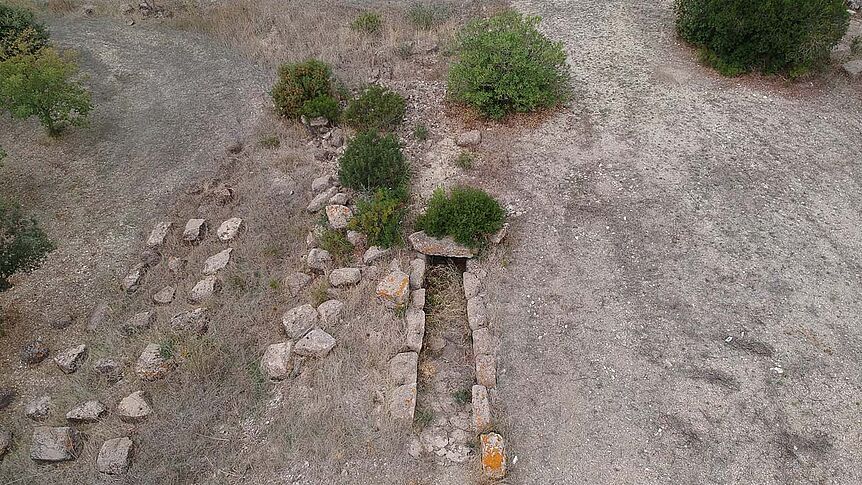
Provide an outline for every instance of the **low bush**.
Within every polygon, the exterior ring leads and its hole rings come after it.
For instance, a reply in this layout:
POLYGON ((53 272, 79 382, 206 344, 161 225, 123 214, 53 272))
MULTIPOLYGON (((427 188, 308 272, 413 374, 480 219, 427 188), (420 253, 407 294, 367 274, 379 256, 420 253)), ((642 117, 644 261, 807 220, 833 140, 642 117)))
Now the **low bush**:
POLYGON ((370 192, 380 189, 386 189, 401 192, 406 191, 406 185, 409 179, 409 169, 408 164, 401 150, 400 143, 393 134, 382 136, 373 131, 365 131, 358 134, 348 142, 346 149, 340 160, 339 178, 343 186, 361 191, 370 192))
POLYGON ((0 198, 0 291, 9 287, 7 278, 16 273, 29 271, 38 266, 45 254, 51 251, 53 247, 46 234, 37 223, 35 219, 25 216, 18 204, 0 198))
POLYGON ((700 48, 700 59, 726 75, 735 75, 755 69, 768 73, 786 72, 793 76, 801 75, 829 57, 831 49, 846 33, 849 17, 843 0, 675 0, 676 29, 682 38, 700 48))
POLYGON ((276 111, 279 115, 294 119, 313 111, 319 112, 321 106, 329 103, 326 98, 332 96, 332 74, 328 65, 315 59, 310 59, 304 62, 293 64, 284 64, 279 67, 278 79, 271 92, 276 111))
POLYGON ((349 103, 344 113, 344 120, 348 125, 357 129, 383 131, 388 131, 394 129, 403 121, 407 104, 401 95, 384 87, 374 85, 367 88, 357 97, 349 103))
POLYGON ((445 21, 448 15, 448 11, 444 6, 421 3, 412 3, 407 11, 407 16, 411 25, 418 30, 426 31, 435 27, 445 21))
POLYGON ((425 213, 421 215, 417 221, 417 227, 433 237, 451 236, 456 242, 473 247, 481 246, 485 241, 486 236, 494 233, 502 228, 505 216, 505 212, 496 200, 485 192, 479 189, 468 187, 457 187, 453 189, 448 197, 443 189, 437 189, 430 200, 425 213))
POLYGON ((357 202, 357 212, 351 220, 348 227, 353 230, 361 232, 367 236, 369 244, 387 248, 399 244, 401 240, 401 224, 406 211, 405 205, 402 195, 385 189, 379 189, 371 196, 357 202))
POLYGON ((569 91, 569 72, 562 44, 551 41, 538 31, 539 17, 524 17, 517 13, 508 11, 487 19, 481 19, 470 22, 457 36, 454 52, 458 59, 450 69, 447 88, 451 98, 475 108, 487 117, 500 118, 508 114, 518 112, 528 112, 560 105, 567 99, 569 91))
POLYGON ((332 95, 322 95, 305 102, 300 111, 301 115, 309 119, 321 117, 325 118, 331 122, 336 122, 339 118, 341 109, 338 101, 332 95))
POLYGON ((374 34, 379 33, 382 28, 382 19, 379 13, 368 11, 370 12, 364 12, 358 15, 350 25, 353 30, 367 34, 374 34))
POLYGON ((37 117, 52 136, 56 136, 68 125, 80 126, 86 124, 88 115, 92 108, 90 93, 75 79, 78 72, 78 66, 69 55, 62 54, 55 49, 47 47, 34 54, 19 55, 0 62, 0 108, 7 110, 15 118, 37 117))
POLYGON ((466 152, 461 152, 455 161, 456 165, 460 168, 464 170, 470 170, 473 166, 474 160, 473 156, 470 152, 464 151, 466 152))
POLYGON ((319 247, 329 252, 337 265, 342 266, 349 263, 354 247, 342 232, 331 228, 326 228, 317 237, 319 247))
POLYGON ((0 61, 22 54, 32 54, 47 46, 49 36, 43 25, 35 20, 33 13, 29 10, 0 3, 0 61))

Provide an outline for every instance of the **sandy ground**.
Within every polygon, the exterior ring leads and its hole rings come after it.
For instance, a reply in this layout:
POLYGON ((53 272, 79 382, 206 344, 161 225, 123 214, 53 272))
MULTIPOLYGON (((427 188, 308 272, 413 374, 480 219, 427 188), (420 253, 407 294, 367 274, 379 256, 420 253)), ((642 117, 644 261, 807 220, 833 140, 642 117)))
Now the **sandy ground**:
POLYGON ((724 79, 695 63, 693 52, 679 43, 673 31, 671 1, 645 2, 552 0, 514 2, 519 10, 544 16, 543 30, 566 46, 572 66, 575 94, 571 108, 548 119, 539 129, 511 138, 501 134, 495 142, 510 148, 493 184, 522 215, 516 219, 510 262, 488 286, 503 328, 500 395, 507 408, 510 445, 518 460, 509 479, 512 484, 637 483, 855 484, 861 482, 862 340, 860 284, 862 203, 862 86, 832 72, 816 84, 785 85, 781 80, 724 79))

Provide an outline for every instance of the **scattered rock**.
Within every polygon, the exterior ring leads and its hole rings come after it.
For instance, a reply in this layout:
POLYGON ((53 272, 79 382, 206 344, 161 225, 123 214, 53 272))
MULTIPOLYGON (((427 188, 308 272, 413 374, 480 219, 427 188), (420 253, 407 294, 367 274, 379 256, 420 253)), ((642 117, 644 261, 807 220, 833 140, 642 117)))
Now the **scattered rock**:
POLYGON ((87 326, 87 329, 92 332, 101 327, 109 318, 111 311, 110 306, 105 302, 99 302, 94 308, 90 315, 87 326))
POLYGON ((345 304, 338 300, 333 299, 325 302, 318 306, 317 311, 323 324, 330 326, 336 325, 341 323, 342 315, 345 304))
POLYGON ((11 446, 13 436, 11 431, 6 428, 0 427, 0 459, 2 459, 11 446))
POLYGON ((406 340, 408 348, 416 352, 420 352, 423 344, 425 329, 425 324, 426 316, 423 310, 413 309, 408 309, 406 316, 407 336, 406 340))
POLYGON ((146 271, 146 267, 143 263, 139 263, 132 268, 122 282, 121 287, 126 293, 132 293, 138 289, 142 281, 144 275, 146 271))
POLYGON ((340 287, 354 285, 359 283, 361 279, 361 271, 357 268, 339 268, 341 269, 336 269, 331 272, 329 277, 331 285, 335 287, 340 287))
POLYGON ((315 329, 307 333, 307 334, 295 344, 294 351, 297 355, 309 357, 322 358, 326 356, 334 347, 336 343, 336 339, 321 329, 315 329))
POLYGON ((198 303, 210 299, 214 294, 220 291, 221 285, 220 281, 213 274, 196 283, 189 293, 188 298, 191 303, 198 303))
POLYGON ((377 246, 370 246, 366 251, 363 256, 363 262, 367 265, 372 263, 390 254, 391 249, 384 249, 377 246))
POLYGON ((329 187, 329 188, 321 192, 314 197, 307 207, 307 211, 313 213, 318 211, 322 209, 326 206, 328 202, 339 190, 335 187, 329 187))
POLYGON ((344 135, 343 131, 339 128, 334 128, 330 133, 329 143, 331 147, 336 148, 340 148, 344 143, 344 135))
POLYGON ((497 480, 505 477, 507 470, 507 463, 505 451, 505 444, 503 438, 499 435, 495 433, 487 433, 480 436, 481 452, 481 461, 483 473, 487 478, 497 480))
POLYGON ((260 365, 263 372, 269 379, 276 380, 281 380, 287 378, 292 370, 291 358, 293 344, 289 341, 269 345, 262 358, 260 365))
POLYGON ((308 249, 311 249, 319 247, 319 242, 317 236, 314 231, 309 231, 306 237, 306 245, 308 249))
POLYGON ((350 220, 353 216, 353 213, 351 209, 343 205, 328 205, 326 208, 326 213, 330 226, 335 229, 342 229, 346 228, 350 220))
POLYGON ((317 325, 319 315, 316 309, 309 304, 306 304, 287 311, 282 318, 282 322, 287 336, 293 339, 300 339, 310 330, 317 325))
POLYGON ((107 379, 109 383, 113 384, 120 381, 122 378, 122 371, 121 366, 117 361, 107 358, 96 360, 93 366, 94 371, 103 376, 107 379))
POLYGON ((141 252, 139 259, 140 261, 145 267, 150 268, 157 266, 161 260, 161 254, 155 249, 146 249, 141 252))
POLYGON ((80 345, 68 348, 62 351, 55 356, 54 361, 63 372, 67 374, 74 373, 80 366, 86 358, 88 354, 88 350, 85 344, 80 345))
POLYGON ((121 437, 108 440, 104 442, 99 452, 97 459, 97 468, 99 472, 112 475, 121 475, 127 472, 130 465, 133 443, 131 439, 127 437, 121 437))
POLYGON ((204 236, 206 232, 206 219, 190 219, 185 226, 183 234, 183 240, 187 242, 192 242, 192 243, 200 241, 204 236))
POLYGON ((62 330, 67 328, 71 326, 74 322, 74 318, 70 315, 64 315, 51 320, 51 327, 57 330, 62 330))
POLYGON ((146 242, 146 246, 152 248, 161 247, 164 243, 168 233, 172 226, 172 222, 159 222, 153 228, 146 242))
POLYGON ((409 295, 409 276, 405 273, 401 271, 393 271, 384 278, 378 285, 376 289, 377 296, 389 307, 403 307, 407 302, 409 295))
POLYGON ((471 330, 475 330, 487 326, 488 320, 487 311, 484 300, 481 296, 475 296, 467 301, 467 312, 468 322, 471 330))
POLYGON ((233 240, 237 235, 242 227, 244 220, 238 217, 233 217, 223 222, 217 230, 217 235, 220 240, 225 242, 233 240))
POLYGON ((410 263, 410 269, 409 280, 411 289, 419 289, 424 285, 426 269, 426 261, 422 258, 415 258, 410 263))
POLYGON ((73 422, 82 423, 90 423, 98 421, 103 415, 107 413, 107 409, 104 404, 96 400, 91 400, 77 405, 66 414, 66 419, 73 422))
POLYGON ((220 270, 225 268, 229 262, 231 254, 233 250, 232 248, 228 248, 208 258, 205 262, 203 273, 205 275, 214 275, 220 270))
POLYGON ((430 453, 435 452, 444 448, 449 444, 447 434, 443 428, 430 426, 424 428, 420 433, 420 441, 422 444, 425 451, 430 453))
POLYGON ((489 237, 489 240, 492 244, 497 245, 499 244, 504 240, 508 233, 509 223, 504 223, 502 227, 496 232, 489 237))
POLYGON ((82 449, 83 443, 80 435, 74 428, 68 427, 53 427, 40 426, 34 428, 30 452, 31 459, 35 461, 55 462, 73 460, 78 457, 82 449))
POLYGON ((207 308, 197 308, 192 310, 182 312, 174 315, 170 321, 170 326, 174 329, 184 332, 188 332, 197 335, 204 335, 208 330, 209 321, 207 308))
POLYGON ((487 328, 480 328, 472 332, 473 349, 474 355, 488 354, 493 355, 493 341, 490 332, 487 328))
POLYGON ((125 422, 135 423, 140 421, 147 417, 152 412, 147 395, 144 391, 136 391, 121 400, 117 407, 117 413, 121 420, 125 422))
POLYGON ((439 256, 457 258, 471 258, 475 256, 475 252, 469 247, 456 243, 451 237, 437 238, 429 236, 423 231, 412 233, 408 238, 413 248, 420 253, 430 256, 439 256))
POLYGON ((491 428, 491 413, 490 402, 487 388, 481 385, 472 385, 472 401, 473 423, 475 430, 479 433, 483 433, 487 431, 491 428))
POLYGON ((424 310, 426 297, 426 289, 418 289, 411 292, 411 298, 409 308, 420 310, 424 310))
POLYGON ((485 354, 475 355, 476 377, 476 381, 478 384, 490 389, 496 387, 496 365, 495 358, 491 355, 485 354))
POLYGON ((857 59, 843 64, 843 68, 846 73, 853 79, 859 78, 862 74, 862 59, 857 59))
POLYGON ((354 247, 359 248, 364 247, 367 243, 367 237, 363 234, 357 231, 348 230, 346 236, 348 240, 354 247))
POLYGON ((335 205, 346 206, 349 201, 349 195, 343 192, 338 192, 327 202, 331 205, 335 205))
POLYGON ((395 385, 400 385, 417 383, 418 353, 414 352, 406 352, 395 355, 389 362, 390 375, 395 385))
POLYGON ((36 339, 25 344, 21 352, 21 359, 23 363, 30 365, 38 364, 48 357, 50 351, 47 345, 43 343, 41 339, 36 339))
POLYGON ((181 273, 185 269, 187 262, 186 260, 178 257, 171 256, 168 261, 168 269, 175 274, 181 273))
POLYGON ((176 288, 172 286, 166 286, 155 294, 154 294, 152 298, 154 303, 161 305, 165 305, 170 304, 173 300, 176 292, 176 288))
POLYGON ((467 132, 461 133, 456 139, 456 145, 462 147, 469 147, 477 145, 481 142, 482 136, 481 132, 478 130, 472 130, 467 132))
POLYGON ((397 421, 401 421, 408 425, 412 425, 413 422, 417 395, 417 383, 411 383, 396 387, 392 392, 389 404, 389 411, 392 418, 397 421))
POLYGON ((125 3, 124 3, 120 5, 120 9, 121 13, 125 15, 129 15, 133 13, 134 12, 134 8, 131 4, 125 3))
POLYGON ((316 195, 334 186, 335 178, 331 175, 324 175, 314 179, 311 184, 312 194, 316 195))
POLYGON ((16 395, 14 390, 10 388, 5 388, 0 388, 0 410, 4 409, 10 405, 14 400, 16 395))
POLYGON ((41 396, 32 400, 25 406, 24 413, 26 417, 35 421, 40 421, 45 419, 49 416, 52 400, 50 396, 41 396))
POLYGON ((291 296, 296 296, 311 282, 312 278, 309 274, 298 272, 287 276, 284 281, 285 285, 288 289, 291 296))
POLYGON ((157 316, 155 312, 145 311, 147 312, 141 312, 134 315, 128 320, 122 330, 124 334, 129 335, 151 328, 155 324, 157 316))
POLYGON ((310 268, 315 270, 324 271, 332 261, 332 257, 329 252, 323 249, 315 248, 309 252, 307 258, 307 263, 310 268))
POLYGON ((161 345, 155 343, 151 343, 147 345, 138 359, 135 366, 135 373, 143 380, 151 381, 159 379, 165 376, 173 367, 173 361, 163 355, 163 350, 161 345))
POLYGON ((477 275, 471 272, 463 272, 463 285, 465 297, 468 301, 469 300, 479 295, 481 287, 480 281, 477 275))

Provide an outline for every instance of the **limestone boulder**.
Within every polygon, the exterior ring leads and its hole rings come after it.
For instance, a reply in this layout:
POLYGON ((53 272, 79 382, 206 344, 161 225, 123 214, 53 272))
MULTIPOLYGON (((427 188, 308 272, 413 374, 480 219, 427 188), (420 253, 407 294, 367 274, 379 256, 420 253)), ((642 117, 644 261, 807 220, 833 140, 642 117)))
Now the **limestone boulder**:
POLYGON ((408 426, 412 425, 415 411, 417 395, 417 383, 411 383, 396 387, 392 392, 389 398, 389 411, 392 419, 403 423, 408 426))
POLYGON ((339 190, 335 187, 329 187, 316 195, 311 201, 307 207, 307 211, 313 213, 318 211, 324 208, 328 203, 328 202, 339 190))
POLYGON ((300 339, 310 330, 317 325, 319 315, 316 309, 309 304, 306 304, 287 311, 282 315, 282 324, 288 337, 295 339, 300 339))
POLYGON ((353 212, 350 208, 343 205, 328 205, 326 208, 326 213, 329 224, 334 229, 342 229, 346 228, 350 220, 353 216, 353 212))
POLYGON ((197 282, 189 292, 188 299, 192 303, 200 303, 210 299, 221 290, 221 281, 214 275, 210 275, 197 282))
POLYGON ((475 251, 469 247, 456 243, 451 237, 435 238, 428 235, 423 231, 419 231, 411 234, 408 238, 413 248, 417 251, 428 256, 438 256, 456 258, 471 258, 475 256, 475 251))
POLYGON ((296 272, 284 278, 284 283, 288 290, 291 296, 296 296, 300 294, 302 290, 310 284, 312 277, 306 273, 296 272))
POLYGON ((96 361, 93 365, 93 370, 97 373, 105 378, 109 383, 113 384, 119 382, 122 378, 123 373, 121 364, 114 359, 104 358, 96 361))
POLYGON ((206 308, 200 307, 192 310, 181 312, 174 315, 170 321, 170 327, 173 329, 197 335, 203 335, 208 332, 209 322, 209 314, 206 308))
POLYGON ((64 373, 69 374, 74 373, 86 359, 88 354, 88 347, 84 344, 81 345, 70 347, 60 352, 55 356, 54 360, 57 365, 64 373))
POLYGON ((469 327, 474 330, 487 326, 488 322, 487 309, 484 300, 481 296, 475 296, 467 301, 467 314, 469 327))
POLYGON ((186 224, 183 233, 183 240, 187 242, 194 243, 199 242, 205 236, 206 230, 206 219, 190 219, 186 224))
POLYGON ((76 459, 81 453, 83 445, 83 441, 81 436, 74 428, 68 427, 58 427, 36 426, 33 431, 33 435, 30 450, 30 456, 32 460, 43 462, 53 462, 68 461, 76 459))
POLYGON ((377 246, 370 246, 365 252, 363 256, 363 263, 367 265, 374 263, 374 262, 387 256, 391 253, 391 249, 387 249, 381 248, 377 246))
POLYGON ((289 341, 269 345, 262 358, 260 365, 262 371, 267 378, 274 380, 281 380, 287 378, 291 371, 291 359, 293 344, 289 341))
POLYGON ((468 271, 463 273, 463 286, 465 297, 468 301, 474 297, 478 296, 481 290, 481 285, 479 277, 474 273, 468 271))
POLYGON ((415 309, 408 309, 406 315, 406 322, 407 334, 406 343, 408 348, 415 352, 420 352, 422 348, 425 331, 426 316, 424 310, 415 309))
POLYGON ((491 429, 491 410, 488 389, 481 385, 472 385, 472 402, 473 426, 478 433, 483 433, 491 429))
POLYGON ((118 404, 117 409, 117 413, 121 420, 125 422, 134 423, 139 422, 152 413, 152 409, 149 403, 149 396, 143 391, 137 391, 122 399, 118 404))
POLYGON ((361 279, 361 272, 359 268, 340 268, 332 271, 329 277, 331 285, 335 287, 344 287, 358 284, 361 279))
POLYGON ((324 175, 314 179, 311 186, 312 192, 315 196, 316 195, 334 186, 335 178, 331 175, 324 175))
POLYGON ((389 273, 378 285, 376 289, 376 296, 387 306, 393 308, 402 307, 406 304, 409 297, 409 275, 399 270, 396 270, 389 273))
POLYGON ((131 461, 131 456, 133 448, 133 443, 131 439, 127 437, 120 437, 106 440, 100 449, 97 459, 97 468, 100 473, 112 475, 120 475, 124 474, 128 471, 131 461))
POLYGON ((122 281, 121 286, 122 290, 128 293, 133 293, 140 287, 147 268, 144 263, 139 263, 132 267, 129 272, 122 281))
POLYGON ((336 343, 336 339, 326 332, 320 329, 313 329, 298 341, 296 343, 293 350, 298 355, 306 357, 323 358, 333 349, 336 343))
POLYGON ((205 262, 203 272, 204 275, 213 275, 226 267, 230 260, 231 254, 233 250, 232 248, 228 248, 210 257, 205 262))
POLYGON ((409 282, 410 280, 410 288, 414 290, 418 289, 424 286, 426 270, 426 262, 424 258, 418 258, 411 260, 410 265, 409 282))
POLYGON ((155 312, 146 311, 144 312, 140 312, 135 314, 127 320, 123 328, 123 333, 130 335, 137 332, 143 331, 150 328, 155 324, 157 316, 155 312))
POLYGON ((345 305, 343 302, 335 299, 331 299, 318 306, 317 310, 322 324, 329 326, 337 325, 341 323, 345 305))
POLYGON ((107 413, 107 407, 99 401, 95 400, 91 400, 78 404, 66 413, 66 419, 72 422, 79 423, 91 423, 97 421, 107 413))
POLYGON ((227 242, 232 240, 237 236, 243 225, 244 221, 238 217, 233 217, 223 222, 216 231, 218 238, 222 241, 227 242))
POLYGON ((490 389, 496 387, 496 360, 494 356, 486 354, 475 355, 475 363, 476 381, 478 384, 490 389))
POLYGON ((323 271, 331 264, 333 260, 331 254, 326 250, 318 248, 314 248, 309 251, 307 258, 307 263, 308 267, 314 270, 323 271))
POLYGON ((153 295, 152 299, 155 304, 160 305, 166 305, 171 303, 175 297, 176 289, 174 286, 166 286, 153 295))

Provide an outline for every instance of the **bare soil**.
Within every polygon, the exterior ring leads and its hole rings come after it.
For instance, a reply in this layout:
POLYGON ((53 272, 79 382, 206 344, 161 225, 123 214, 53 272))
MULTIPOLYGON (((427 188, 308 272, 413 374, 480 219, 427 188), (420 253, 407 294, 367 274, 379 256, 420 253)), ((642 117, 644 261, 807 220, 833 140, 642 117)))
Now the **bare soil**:
POLYGON ((500 265, 486 286, 503 335, 499 384, 512 456, 518 456, 508 482, 538 484, 605 483, 647 483, 852 484, 862 482, 860 411, 862 407, 862 294, 862 216, 862 88, 835 69, 816 81, 791 84, 777 78, 723 78, 696 63, 694 53, 674 36, 671 1, 646 2, 552 0, 514 2, 518 10, 543 16, 543 31, 565 44, 572 68, 575 95, 569 108, 545 120, 536 130, 496 127, 485 137, 496 161, 478 169, 494 175, 485 184, 498 192, 517 213, 508 252, 495 256, 500 265))

